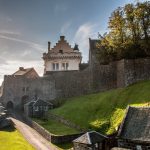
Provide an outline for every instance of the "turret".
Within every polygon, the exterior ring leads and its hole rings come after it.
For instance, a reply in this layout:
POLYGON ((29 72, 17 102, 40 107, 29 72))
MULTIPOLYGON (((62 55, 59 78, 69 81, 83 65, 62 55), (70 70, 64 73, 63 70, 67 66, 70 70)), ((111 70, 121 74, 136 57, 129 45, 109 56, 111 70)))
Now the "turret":
POLYGON ((77 44, 75 44, 74 49, 73 48, 74 52, 79 52, 79 49, 77 44))

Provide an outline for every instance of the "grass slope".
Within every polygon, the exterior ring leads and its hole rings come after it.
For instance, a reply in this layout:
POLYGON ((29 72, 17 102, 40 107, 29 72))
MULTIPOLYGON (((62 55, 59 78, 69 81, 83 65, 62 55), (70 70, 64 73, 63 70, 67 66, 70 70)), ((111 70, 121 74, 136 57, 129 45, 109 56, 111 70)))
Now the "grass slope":
POLYGON ((110 134, 114 133, 121 122, 123 118, 125 112, 125 108, 129 105, 133 104, 136 105, 149 105, 144 103, 146 103, 150 101, 150 81, 143 81, 145 82, 140 82, 132 85, 128 87, 120 89, 116 89, 100 93, 94 94, 78 97, 68 99, 62 106, 53 110, 50 111, 53 113, 62 116, 67 119, 83 127, 88 129, 91 128, 106 134, 110 134))
POLYGON ((65 125, 52 120, 45 121, 33 118, 32 117, 33 120, 42 126, 51 133, 57 135, 61 135, 74 134, 79 133, 79 132, 72 128, 70 128, 66 126, 65 125))
POLYGON ((4 130, 0 131, 0 150, 35 150, 23 137, 16 129, 12 127, 13 128, 5 128, 4 130))

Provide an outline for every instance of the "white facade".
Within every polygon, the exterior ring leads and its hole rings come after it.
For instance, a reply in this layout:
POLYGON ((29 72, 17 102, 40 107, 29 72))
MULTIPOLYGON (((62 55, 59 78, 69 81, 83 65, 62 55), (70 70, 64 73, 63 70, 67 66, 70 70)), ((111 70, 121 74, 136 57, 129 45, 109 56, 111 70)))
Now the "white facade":
POLYGON ((79 70, 79 65, 81 62, 82 58, 81 53, 80 53, 77 45, 76 44, 74 48, 71 48, 71 47, 64 38, 66 37, 62 36, 61 35, 60 39, 52 49, 50 47, 50 41, 48 44, 48 53, 44 53, 43 56, 45 69, 44 70, 44 74, 51 71, 66 71, 75 70, 79 70))

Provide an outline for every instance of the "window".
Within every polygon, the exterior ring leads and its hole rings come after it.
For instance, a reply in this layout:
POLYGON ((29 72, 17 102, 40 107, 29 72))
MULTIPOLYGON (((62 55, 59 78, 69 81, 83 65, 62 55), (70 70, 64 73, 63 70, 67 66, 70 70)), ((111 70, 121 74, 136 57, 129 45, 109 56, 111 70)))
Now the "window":
POLYGON ((59 50, 59 53, 63 54, 63 50, 59 50))
POLYGON ((62 63, 62 70, 65 70, 65 63, 62 63))
POLYGON ((29 87, 26 87, 26 91, 29 91, 29 87))
POLYGON ((42 111, 43 110, 43 106, 40 106, 40 110, 42 111))
POLYGON ((55 63, 53 63, 52 66, 53 66, 53 70, 55 70, 55 63))
POLYGON ((35 105, 34 109, 35 111, 39 111, 39 107, 38 106, 36 107, 35 105))
POLYGON ((59 63, 52 63, 52 68, 54 71, 59 70, 59 63))
POLYGON ((68 70, 69 65, 70 64, 66 63, 66 70, 68 70))
POLYGON ((62 70, 68 70, 69 64, 67 62, 63 62, 65 63, 62 63, 62 70))
POLYGON ((23 86, 22 91, 25 92, 25 87, 24 88, 23 86))
POLYGON ((23 87, 22 90, 24 92, 28 92, 29 91, 29 87, 23 87))
POLYGON ((59 70, 59 65, 60 64, 56 63, 56 70, 59 70))
POLYGON ((142 149, 141 145, 136 145, 136 149, 138 150, 142 150, 142 149))
POLYGON ((48 111, 48 107, 46 105, 44 109, 46 111, 48 111))

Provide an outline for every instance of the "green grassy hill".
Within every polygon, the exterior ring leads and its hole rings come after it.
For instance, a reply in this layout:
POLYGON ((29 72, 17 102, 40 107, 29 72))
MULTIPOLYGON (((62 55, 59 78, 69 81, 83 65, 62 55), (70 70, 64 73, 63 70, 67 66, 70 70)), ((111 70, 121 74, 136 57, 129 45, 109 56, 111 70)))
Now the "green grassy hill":
POLYGON ((19 131, 18 131, 13 127, 9 127, 7 128, 6 128, 0 131, 0 150, 34 150, 36 149, 32 147, 24 138, 19 131))
POLYGON ((53 110, 50 111, 53 113, 62 116, 67 119, 79 125, 84 128, 90 129, 94 129, 101 132, 106 134, 110 134, 114 133, 117 129, 123 118, 125 111, 126 107, 129 105, 147 105, 150 100, 150 81, 143 81, 145 82, 140 82, 132 85, 128 87, 120 89, 116 89, 105 92, 94 94, 78 97, 68 99, 62 106, 53 110))

